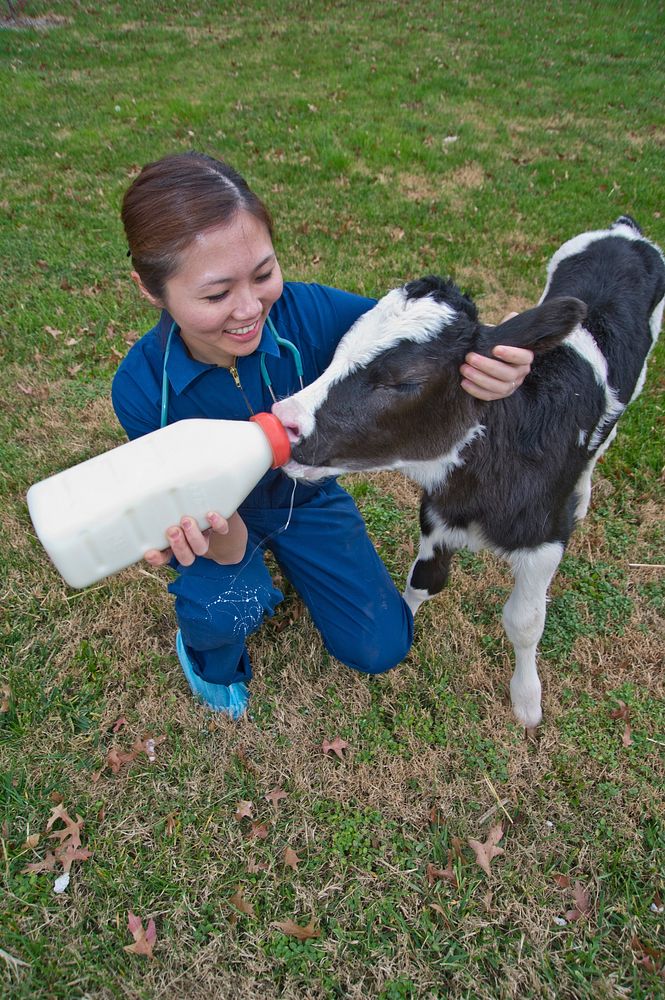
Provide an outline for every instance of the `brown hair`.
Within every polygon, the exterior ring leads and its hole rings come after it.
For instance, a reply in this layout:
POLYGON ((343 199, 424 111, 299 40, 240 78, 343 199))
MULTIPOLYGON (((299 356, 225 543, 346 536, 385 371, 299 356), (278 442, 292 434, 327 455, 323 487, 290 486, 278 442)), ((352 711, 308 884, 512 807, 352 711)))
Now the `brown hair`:
POLYGON ((231 223, 238 210, 245 210, 265 224, 272 238, 273 226, 269 211, 260 198, 253 193, 242 176, 226 163, 202 153, 193 151, 181 154, 173 154, 144 166, 124 195, 121 213, 133 266, 148 291, 157 298, 163 298, 165 282, 178 270, 180 253, 202 232, 212 227, 231 223))

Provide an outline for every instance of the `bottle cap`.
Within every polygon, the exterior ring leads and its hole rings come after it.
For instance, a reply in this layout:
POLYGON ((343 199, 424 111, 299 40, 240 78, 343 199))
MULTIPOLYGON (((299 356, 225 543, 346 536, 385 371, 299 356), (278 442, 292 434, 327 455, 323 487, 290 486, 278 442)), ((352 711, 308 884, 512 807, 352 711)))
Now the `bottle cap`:
POLYGON ((291 453, 291 447, 287 432, 283 425, 273 413, 264 412, 253 415, 249 418, 251 422, 257 423, 268 439, 273 455, 274 460, 272 468, 276 469, 283 465, 289 460, 291 453))

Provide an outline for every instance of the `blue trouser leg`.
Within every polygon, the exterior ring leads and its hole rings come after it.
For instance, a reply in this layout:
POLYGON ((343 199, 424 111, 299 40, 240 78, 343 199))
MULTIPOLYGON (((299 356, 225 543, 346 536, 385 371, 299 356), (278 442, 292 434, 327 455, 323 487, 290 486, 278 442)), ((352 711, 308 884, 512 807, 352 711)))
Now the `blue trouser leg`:
POLYGON ((272 583, 258 544, 264 542, 274 553, 282 570, 304 600, 329 652, 345 664, 364 673, 381 673, 397 665, 407 654, 413 638, 413 618, 370 541, 362 519, 351 497, 334 482, 316 491, 305 503, 293 509, 288 528, 280 532, 288 518, 288 510, 267 508, 241 511, 249 530, 248 554, 242 564, 224 567, 201 557, 190 567, 178 566, 179 576, 168 588, 176 597, 176 613, 187 651, 198 674, 211 683, 229 684, 251 679, 251 667, 245 645, 246 637, 259 627, 265 615, 271 615, 282 596, 272 583))
POLYGON ((335 482, 318 491, 305 505, 295 509, 289 528, 268 542, 285 574, 304 600, 328 650, 347 666, 365 673, 385 672, 400 663, 409 651, 413 637, 413 617, 377 553, 367 533, 365 524, 352 498, 335 482))
POLYGON ((175 610, 185 646, 195 671, 207 682, 227 685, 240 681, 250 681, 252 674, 250 660, 245 645, 246 637, 259 627, 265 615, 271 616, 283 595, 274 587, 261 550, 256 548, 258 540, 250 531, 246 558, 239 564, 223 566, 204 558, 197 558, 191 567, 178 566, 179 577, 167 588, 176 596, 175 610))

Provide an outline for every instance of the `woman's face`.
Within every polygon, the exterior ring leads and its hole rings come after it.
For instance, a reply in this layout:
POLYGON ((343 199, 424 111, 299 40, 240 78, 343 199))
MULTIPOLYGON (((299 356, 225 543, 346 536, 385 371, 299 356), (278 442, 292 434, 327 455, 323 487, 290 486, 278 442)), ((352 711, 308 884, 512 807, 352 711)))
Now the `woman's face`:
POLYGON ((153 305, 167 309, 180 328, 181 336, 194 359, 226 366, 232 365, 237 357, 251 354, 258 347, 266 317, 272 305, 283 293, 283 280, 270 235, 265 225, 248 212, 240 210, 232 222, 203 232, 182 252, 178 271, 167 280, 163 299, 157 299, 147 291, 136 274, 134 276, 143 294, 153 305))

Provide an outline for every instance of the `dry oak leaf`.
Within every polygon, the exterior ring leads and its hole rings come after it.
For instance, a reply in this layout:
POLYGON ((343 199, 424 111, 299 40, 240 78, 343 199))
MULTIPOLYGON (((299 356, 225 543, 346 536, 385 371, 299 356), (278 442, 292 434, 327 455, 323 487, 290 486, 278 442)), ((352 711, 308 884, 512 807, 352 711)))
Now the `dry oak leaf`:
POLYGON ((497 846, 498 842, 503 838, 504 833, 502 822, 492 827, 489 831, 486 841, 482 843, 475 839, 469 838, 468 843, 475 855, 477 863, 488 876, 491 874, 490 865, 493 858, 505 854, 504 849, 497 846))
POLYGON ((244 891, 242 886, 238 885, 235 894, 229 898, 228 902, 241 912, 254 918, 255 914, 253 905, 245 899, 243 895, 244 891))
POLYGON ((0 689, 0 713, 4 713, 8 712, 10 707, 11 691, 10 687, 7 685, 3 685, 0 689))
POLYGON ((298 857, 297 853, 287 846, 284 852, 283 860, 285 865, 291 868, 295 871, 297 871, 298 864, 303 860, 298 857))
POLYGON ((258 839, 263 840, 267 838, 269 834, 268 824, 262 823, 258 821, 253 821, 251 827, 251 828, 247 834, 247 839, 258 839))
POLYGON ((451 883, 457 888, 458 884, 457 874, 454 869, 452 863, 452 851, 448 849, 448 863, 445 869, 437 868, 433 863, 428 863, 426 872, 428 881, 431 886, 437 880, 445 880, 451 883))
POLYGON ((128 927, 134 939, 134 944, 130 945, 124 946, 124 950, 128 952, 153 958, 153 948, 156 941, 156 929, 154 919, 150 919, 146 929, 143 928, 142 920, 130 911, 128 914, 128 927))
POLYGON ((622 701, 618 699, 619 708, 610 712, 610 718, 614 720, 621 719, 625 724, 622 736, 622 745, 626 748, 633 745, 631 725, 630 722, 630 710, 626 704, 622 701))
POLYGON ((237 805, 235 815, 235 819, 239 822, 244 818, 252 819, 252 815, 254 806, 252 802, 247 800, 240 800, 237 805))
POLYGON ((270 867, 267 863, 263 862, 254 862, 251 858, 247 865, 247 869, 248 873, 255 874, 264 871, 269 871, 270 867))
POLYGON ((301 941, 319 937, 321 932, 320 929, 314 927, 314 922, 313 918, 304 928, 290 919, 289 919, 283 922, 277 922, 272 925, 281 930, 284 934, 295 937, 301 941))
POLYGON ((333 741, 324 740, 322 746, 323 752, 326 756, 332 751, 340 760, 344 759, 342 751, 348 748, 349 744, 337 736, 333 741))
POLYGON ((574 907, 565 913, 565 919, 571 922, 575 921, 587 915, 591 912, 591 903, 588 893, 580 881, 575 881, 573 888, 573 895, 574 907))
POLYGON ((279 807, 280 800, 288 798, 288 794, 279 786, 275 786, 272 790, 265 794, 264 798, 277 810, 279 807))

